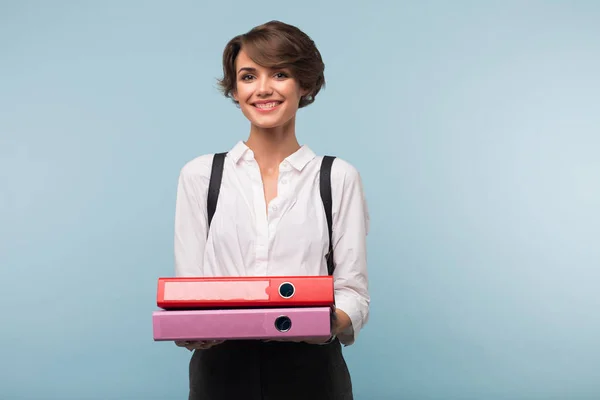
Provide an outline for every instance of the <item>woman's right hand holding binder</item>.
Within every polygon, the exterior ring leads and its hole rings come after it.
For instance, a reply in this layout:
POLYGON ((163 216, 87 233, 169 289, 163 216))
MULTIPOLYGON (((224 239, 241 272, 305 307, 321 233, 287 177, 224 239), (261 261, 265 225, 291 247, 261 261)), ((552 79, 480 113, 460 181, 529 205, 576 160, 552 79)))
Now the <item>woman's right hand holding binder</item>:
POLYGON ((207 349, 224 342, 224 340, 219 340, 197 341, 184 341, 176 340, 175 343, 177 346, 186 348, 190 351, 197 350, 203 350, 207 349))

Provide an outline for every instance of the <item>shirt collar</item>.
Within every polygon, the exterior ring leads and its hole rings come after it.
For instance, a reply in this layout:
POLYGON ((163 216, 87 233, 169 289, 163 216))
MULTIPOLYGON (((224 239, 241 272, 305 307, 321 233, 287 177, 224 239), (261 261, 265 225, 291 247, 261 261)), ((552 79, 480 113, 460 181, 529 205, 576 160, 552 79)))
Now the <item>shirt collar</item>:
POLYGON ((235 146, 228 152, 228 156, 232 158, 232 159, 236 164, 238 163, 240 159, 244 158, 245 155, 247 155, 246 159, 253 158, 253 154, 251 150, 247 147, 243 141, 240 141, 235 144, 235 146))
MULTIPOLYGON (((300 171, 317 155, 306 145, 302 145, 298 150, 285 159, 291 166, 299 171, 300 171)), ((242 159, 247 160, 254 158, 253 151, 242 141, 238 141, 235 145, 229 152, 228 154, 236 164, 242 159)))
POLYGON ((298 150, 286 158, 292 167, 300 171, 311 161, 316 157, 315 153, 306 145, 302 145, 298 150))

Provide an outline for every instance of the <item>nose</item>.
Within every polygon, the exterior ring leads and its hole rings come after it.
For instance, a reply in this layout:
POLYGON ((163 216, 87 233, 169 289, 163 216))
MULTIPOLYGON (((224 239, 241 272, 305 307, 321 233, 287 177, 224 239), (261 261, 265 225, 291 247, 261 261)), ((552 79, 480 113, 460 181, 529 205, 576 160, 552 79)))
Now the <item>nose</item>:
POLYGON ((258 81, 257 95, 260 96, 267 96, 271 95, 273 91, 270 82, 271 81, 267 78, 263 78, 258 81))

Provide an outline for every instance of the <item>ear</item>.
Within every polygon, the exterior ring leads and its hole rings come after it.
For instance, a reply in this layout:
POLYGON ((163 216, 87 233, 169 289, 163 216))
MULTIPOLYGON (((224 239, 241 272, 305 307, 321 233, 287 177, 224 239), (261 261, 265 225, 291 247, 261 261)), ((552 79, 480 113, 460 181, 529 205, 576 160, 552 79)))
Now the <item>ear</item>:
POLYGON ((237 102, 239 102, 236 88, 233 88, 232 92, 231 92, 233 99, 237 102))

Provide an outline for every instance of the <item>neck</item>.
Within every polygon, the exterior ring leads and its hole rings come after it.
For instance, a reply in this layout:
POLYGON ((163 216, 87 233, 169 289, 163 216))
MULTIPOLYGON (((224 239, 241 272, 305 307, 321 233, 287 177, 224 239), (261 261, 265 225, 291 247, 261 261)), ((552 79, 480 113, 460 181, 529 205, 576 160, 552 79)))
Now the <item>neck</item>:
POLYGON ((249 137, 245 143, 254 153, 256 160, 262 168, 271 169, 278 169, 279 164, 287 157, 297 151, 300 147, 295 134, 295 122, 294 119, 282 126, 271 128, 262 128, 252 125, 249 137))

